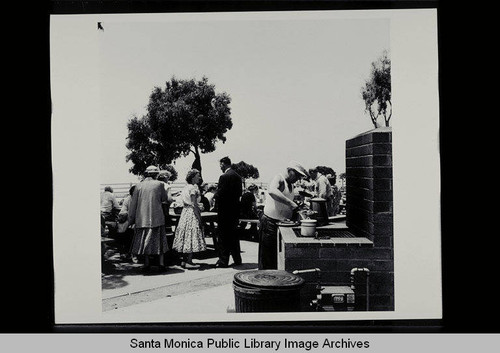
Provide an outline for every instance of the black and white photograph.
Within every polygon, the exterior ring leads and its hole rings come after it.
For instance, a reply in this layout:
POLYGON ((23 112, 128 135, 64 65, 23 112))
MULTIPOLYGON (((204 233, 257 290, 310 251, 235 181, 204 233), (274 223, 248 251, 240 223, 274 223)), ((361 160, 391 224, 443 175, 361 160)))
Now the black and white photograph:
POLYGON ((51 78, 53 122, 55 323, 130 323, 316 321, 399 319, 440 319, 442 315, 438 137, 439 123, 436 10, 430 9, 403 10, 323 11, 63 15, 51 15, 51 78))

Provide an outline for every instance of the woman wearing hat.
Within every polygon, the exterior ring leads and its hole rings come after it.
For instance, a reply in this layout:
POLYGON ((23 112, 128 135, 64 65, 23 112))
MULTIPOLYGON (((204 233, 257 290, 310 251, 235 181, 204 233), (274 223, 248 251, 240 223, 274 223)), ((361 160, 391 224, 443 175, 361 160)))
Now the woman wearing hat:
POLYGON ((294 201, 294 183, 302 178, 308 177, 308 173, 300 163, 292 161, 288 164, 286 173, 276 175, 268 186, 268 191, 269 197, 266 198, 263 214, 260 220, 259 235, 259 249, 258 254, 260 270, 267 269, 277 269, 277 239, 278 223, 292 218, 293 212, 298 206, 294 201))
POLYGON ((145 255, 145 261, 143 269, 150 270, 150 256, 154 256, 158 257, 159 261, 160 270, 165 270, 164 261, 164 255, 168 250, 167 236, 165 229, 165 218, 162 205, 167 201, 167 195, 163 183, 155 179, 159 172, 158 168, 154 166, 149 166, 144 173, 144 180, 136 185, 136 189, 133 193, 130 203, 128 218, 130 226, 135 224, 134 238, 132 242, 131 253, 135 255, 145 255))
POLYGON ((170 171, 166 170, 160 170, 156 179, 162 182, 164 187, 167 194, 167 200, 163 203, 163 207, 165 218, 165 224, 167 228, 170 226, 169 211, 170 206, 173 201, 173 199, 171 189, 171 185, 169 184, 169 180, 172 174, 170 171))

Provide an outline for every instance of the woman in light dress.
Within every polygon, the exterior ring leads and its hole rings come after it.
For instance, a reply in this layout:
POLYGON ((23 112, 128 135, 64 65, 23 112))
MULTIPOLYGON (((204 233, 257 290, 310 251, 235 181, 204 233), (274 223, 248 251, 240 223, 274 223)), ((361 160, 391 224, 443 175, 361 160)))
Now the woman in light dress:
POLYGON ((201 176, 199 170, 193 169, 187 173, 186 179, 187 183, 181 193, 181 198, 183 207, 178 224, 175 230, 175 236, 172 248, 182 255, 183 259, 181 265, 181 267, 190 269, 199 267, 192 262, 193 253, 200 252, 206 250, 206 244, 204 238, 203 230, 202 226, 200 202, 201 194, 198 186, 201 176))

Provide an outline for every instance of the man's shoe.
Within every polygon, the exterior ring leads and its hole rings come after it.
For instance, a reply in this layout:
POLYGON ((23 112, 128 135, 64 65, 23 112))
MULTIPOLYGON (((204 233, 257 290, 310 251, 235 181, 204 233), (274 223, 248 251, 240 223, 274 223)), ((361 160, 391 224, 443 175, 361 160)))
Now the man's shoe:
POLYGON ((230 267, 228 265, 221 262, 217 262, 215 265, 215 268, 226 268, 230 267))
POLYGON ((166 272, 170 269, 169 268, 163 265, 161 265, 158 267, 158 271, 162 273, 165 272, 166 272))
POLYGON ((242 263, 240 260, 239 262, 235 262, 231 265, 234 266, 241 266, 242 264, 242 263))
POLYGON ((199 266, 193 263, 190 263, 186 262, 185 265, 185 267, 183 268, 188 269, 198 269, 199 267, 199 266))

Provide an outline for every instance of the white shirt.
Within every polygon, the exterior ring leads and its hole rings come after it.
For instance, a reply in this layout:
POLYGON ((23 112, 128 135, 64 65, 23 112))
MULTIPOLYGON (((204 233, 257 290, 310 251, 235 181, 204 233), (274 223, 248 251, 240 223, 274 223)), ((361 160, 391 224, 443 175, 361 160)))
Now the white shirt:
MULTIPOLYGON (((264 214, 269 217, 275 219, 282 221, 286 219, 290 220, 293 214, 293 210, 289 204, 285 204, 276 200, 271 197, 267 197, 265 203, 264 210, 264 214)), ((284 176, 280 174, 273 179, 270 185, 278 181, 279 177, 283 182, 285 187, 282 193, 285 197, 293 201, 294 196, 293 191, 293 186, 291 191, 290 190, 284 176)))

